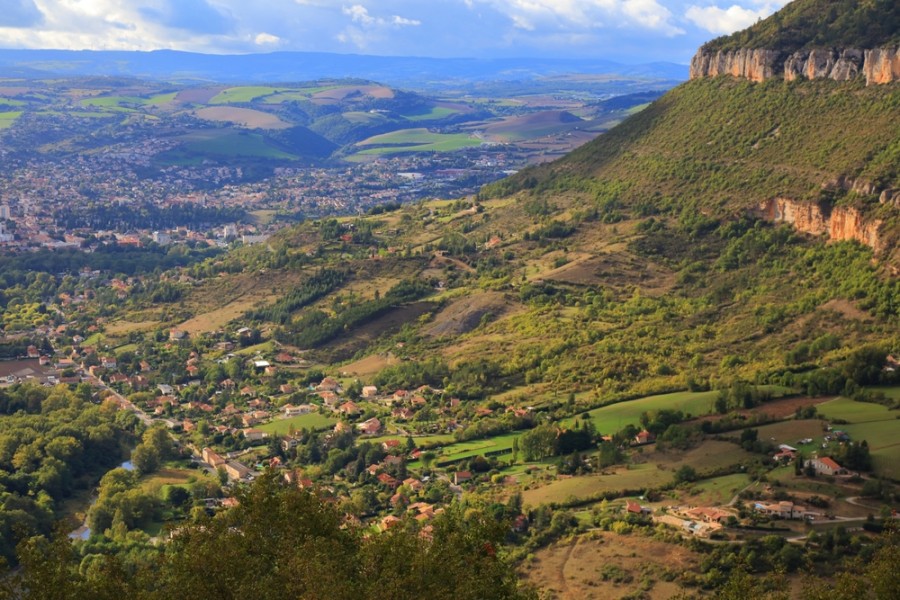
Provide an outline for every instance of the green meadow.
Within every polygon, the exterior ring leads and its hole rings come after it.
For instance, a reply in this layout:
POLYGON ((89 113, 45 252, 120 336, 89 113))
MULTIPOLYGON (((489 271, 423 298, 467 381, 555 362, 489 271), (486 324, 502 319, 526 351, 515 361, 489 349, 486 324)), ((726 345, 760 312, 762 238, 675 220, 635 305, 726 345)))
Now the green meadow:
MULTIPOLYGON (((714 403, 718 395, 718 391, 696 392, 689 392, 685 391, 653 396, 617 403, 592 410, 588 413, 596 429, 603 434, 612 434, 631 424, 638 427, 641 413, 656 411, 663 409, 674 410, 680 410, 686 414, 696 416, 708 414, 714 411, 714 403)), ((571 425, 574 421, 570 419, 567 423, 571 425)))
POLYGON ((11 127, 15 122, 22 114, 22 111, 9 111, 5 112, 0 112, 0 129, 5 129, 11 127))
POLYGON ((453 151, 469 147, 476 147, 481 145, 481 141, 467 134, 444 134, 431 132, 424 128, 417 128, 397 131, 371 137, 357 144, 361 149, 357 154, 364 155, 378 155, 428 151, 443 152, 453 151))
POLYGON ((442 119, 458 113, 457 110, 445 107, 435 106, 429 112, 420 114, 408 115, 403 115, 404 118, 410 121, 425 121, 442 119))
POLYGON ((329 428, 337 423, 337 419, 332 417, 315 412, 294 417, 279 419, 254 428, 265 432, 271 435, 287 435, 292 427, 296 431, 303 429, 317 430, 329 428))

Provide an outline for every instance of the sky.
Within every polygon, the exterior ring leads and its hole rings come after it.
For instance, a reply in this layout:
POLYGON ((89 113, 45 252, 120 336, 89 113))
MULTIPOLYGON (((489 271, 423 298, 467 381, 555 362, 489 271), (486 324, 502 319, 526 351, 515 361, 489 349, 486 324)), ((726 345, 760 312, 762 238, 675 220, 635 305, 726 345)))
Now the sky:
POLYGON ((312 51, 395 56, 597 58, 633 63, 656 61, 687 62, 703 41, 747 27, 786 4, 788 0, 0 0, 0 48, 33 48, 112 50, 144 50, 167 49, 219 54, 237 54, 282 51, 312 51))

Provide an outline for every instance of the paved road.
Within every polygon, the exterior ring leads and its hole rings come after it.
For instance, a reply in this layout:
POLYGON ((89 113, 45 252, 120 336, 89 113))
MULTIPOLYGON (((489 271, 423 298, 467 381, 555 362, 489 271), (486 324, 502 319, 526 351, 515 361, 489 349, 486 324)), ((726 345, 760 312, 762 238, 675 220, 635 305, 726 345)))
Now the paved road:
POLYGON ((98 380, 98 385, 103 389, 109 392, 115 399, 118 404, 124 409, 133 412, 147 427, 151 426, 154 422, 153 418, 131 402, 125 397, 113 389, 103 382, 98 380))

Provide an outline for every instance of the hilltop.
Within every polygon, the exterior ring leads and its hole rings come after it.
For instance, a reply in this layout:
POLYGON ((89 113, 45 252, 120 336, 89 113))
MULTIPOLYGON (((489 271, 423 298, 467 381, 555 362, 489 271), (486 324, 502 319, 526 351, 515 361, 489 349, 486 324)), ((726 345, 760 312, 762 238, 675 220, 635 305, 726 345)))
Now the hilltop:
POLYGON ((817 48, 863 48, 868 49, 900 45, 900 7, 891 0, 794 0, 770 17, 734 34, 717 38, 703 45, 701 51, 720 51, 747 48, 754 49, 763 48, 777 50, 784 54, 817 48))
POLYGON ((863 2, 844 0, 795 0, 769 18, 743 31, 711 41, 700 48, 691 62, 691 78, 728 74, 759 81, 779 76, 787 80, 827 78, 845 82, 863 76, 868 84, 882 84, 900 79, 900 8, 891 0, 874 0, 863 2))

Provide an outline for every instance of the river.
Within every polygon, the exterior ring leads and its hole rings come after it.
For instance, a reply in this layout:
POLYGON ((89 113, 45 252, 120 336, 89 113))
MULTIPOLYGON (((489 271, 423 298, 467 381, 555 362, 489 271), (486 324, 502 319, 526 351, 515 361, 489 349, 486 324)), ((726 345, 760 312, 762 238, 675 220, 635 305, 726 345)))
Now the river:
MULTIPOLYGON (((83 540, 87 540, 90 536, 91 531, 88 525, 88 515, 91 507, 95 504, 98 499, 96 494, 92 496, 88 509, 85 512, 85 516, 84 521, 81 526, 74 530, 69 534, 69 538, 83 540)), ((115 468, 123 468, 129 471, 134 471, 134 466, 130 459, 128 459, 115 468)))

